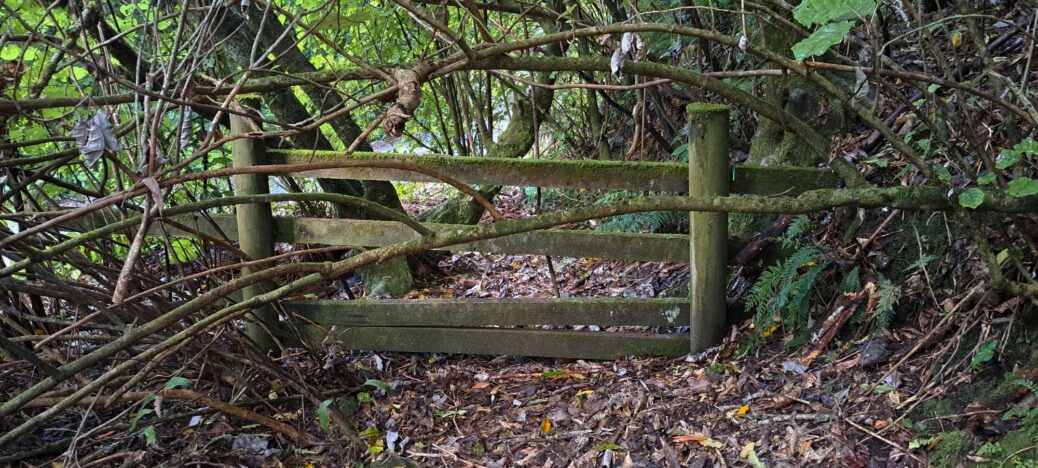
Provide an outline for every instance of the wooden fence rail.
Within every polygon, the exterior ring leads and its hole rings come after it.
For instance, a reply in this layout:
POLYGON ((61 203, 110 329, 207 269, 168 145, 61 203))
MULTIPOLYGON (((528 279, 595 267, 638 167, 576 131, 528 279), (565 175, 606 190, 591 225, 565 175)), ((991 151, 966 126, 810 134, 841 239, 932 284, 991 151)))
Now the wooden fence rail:
MULTIPOLYGON (((687 192, 689 188, 689 164, 680 163, 488 158, 465 157, 430 154, 383 153, 292 150, 268 150, 269 164, 305 164, 341 161, 375 160, 409 163, 421 168, 448 175, 464 183, 553 188, 677 192, 687 192)), ((731 174, 726 174, 730 181, 730 193, 764 195, 796 195, 808 190, 835 187, 839 180, 829 169, 741 165, 734 167, 731 174)), ((434 178, 420 173, 395 169, 352 167, 287 173, 288 175, 314 177, 367 180, 438 182, 434 178)), ((727 159, 724 164, 727 173, 727 159)))

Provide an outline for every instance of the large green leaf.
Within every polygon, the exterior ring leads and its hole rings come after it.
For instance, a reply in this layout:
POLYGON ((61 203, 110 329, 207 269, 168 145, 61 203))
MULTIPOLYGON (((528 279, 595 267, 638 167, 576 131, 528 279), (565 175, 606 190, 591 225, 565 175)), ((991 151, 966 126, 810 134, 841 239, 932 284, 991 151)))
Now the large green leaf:
POLYGON ((835 21, 847 20, 870 16, 877 6, 876 0, 803 0, 794 12, 794 18, 804 26, 809 27, 815 24, 822 25, 835 21))
POLYGON ((1012 148, 1002 152, 996 162, 996 168, 1002 170, 1009 168, 1017 163, 1027 154, 1038 154, 1038 143, 1029 138, 1019 142, 1012 148))
POLYGON ((960 205, 967 208, 974 209, 981 205, 983 203, 985 196, 984 192, 978 188, 974 187, 966 190, 959 194, 958 200, 960 205))
POLYGON ((853 23, 848 21, 829 24, 820 27, 807 38, 799 42, 792 47, 792 51, 796 60, 801 61, 809 57, 822 55, 832 46, 841 42, 853 27, 853 23))
POLYGON ((1038 180, 1035 180, 1028 177, 1024 177, 1010 181, 1007 186, 1007 193, 1012 196, 1019 197, 1023 197, 1038 194, 1038 180))

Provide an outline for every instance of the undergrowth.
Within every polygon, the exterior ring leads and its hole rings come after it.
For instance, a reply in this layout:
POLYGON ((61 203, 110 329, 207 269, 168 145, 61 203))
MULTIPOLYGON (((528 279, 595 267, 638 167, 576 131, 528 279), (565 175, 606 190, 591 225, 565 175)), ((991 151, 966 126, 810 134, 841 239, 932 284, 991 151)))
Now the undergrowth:
MULTIPOLYGON (((786 258, 765 269, 750 290, 747 299, 747 308, 754 312, 753 325, 756 332, 751 335, 744 347, 744 352, 749 352, 758 347, 780 327, 787 338, 785 346, 791 348, 806 343, 815 327, 812 317, 812 307, 823 302, 814 299, 832 298, 847 293, 856 293, 862 289, 861 270, 859 265, 844 273, 837 289, 825 288, 825 283, 836 283, 819 281, 827 272, 836 266, 825 250, 805 240, 811 227, 809 216, 798 216, 782 236, 775 239, 785 251, 791 252, 786 258)), ((853 333, 864 324, 870 324, 873 330, 886 329, 895 313, 895 306, 901 295, 901 289, 881 274, 876 274, 878 300, 870 316, 866 317, 864 305, 860 305, 848 322, 853 333)))

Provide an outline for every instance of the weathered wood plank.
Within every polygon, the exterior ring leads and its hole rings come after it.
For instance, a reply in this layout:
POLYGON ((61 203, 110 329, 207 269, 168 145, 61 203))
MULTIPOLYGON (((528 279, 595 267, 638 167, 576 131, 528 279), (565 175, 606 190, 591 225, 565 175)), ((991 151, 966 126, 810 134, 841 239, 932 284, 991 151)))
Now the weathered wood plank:
MULTIPOLYGON (((300 164, 337 161, 366 160, 401 161, 438 172, 466 183, 517 186, 531 186, 582 189, 682 192, 688 191, 688 165, 679 163, 489 158, 462 157, 433 154, 422 154, 356 152, 348 155, 333 151, 271 150, 269 156, 270 164, 300 164)), ((829 169, 739 165, 734 168, 734 174, 729 174, 732 193, 767 195, 783 194, 792 196, 813 189, 838 187, 838 178, 829 169)), ((434 178, 418 173, 394 169, 352 167, 348 168, 326 169, 290 174, 298 176, 374 180, 436 182, 434 178)))
MULTIPOLYGON (((689 247, 687 237, 682 235, 619 233, 567 230, 547 230, 520 234, 439 249, 449 251, 478 251, 505 254, 543 255, 684 263, 689 262, 689 247)), ((399 222, 342 219, 274 217, 274 238, 275 242, 378 247, 415 239, 418 234, 399 222)), ((172 217, 176 222, 205 234, 218 238, 237 239, 237 229, 233 217, 225 215, 204 216, 192 214, 172 217)), ((73 222, 69 227, 84 230, 94 229, 109 223, 104 216, 97 215, 73 222)), ((153 223, 149 235, 168 235, 178 237, 192 237, 191 233, 160 223, 153 223)), ((425 224, 434 231, 456 230, 467 226, 440 224, 425 224)), ((733 255, 739 251, 733 246, 733 255)))
MULTIPOLYGON (((714 345, 722 339, 726 322, 727 257, 726 250, 726 240, 728 236, 728 214, 723 212, 690 212, 690 257, 690 350, 697 352, 714 345)), ((688 106, 689 164, 688 182, 690 195, 706 197, 725 197, 729 195, 729 185, 726 176, 729 158, 728 130, 729 120, 728 106, 713 104, 693 103, 688 106)))
POLYGON ((558 325, 641 326, 681 326, 688 323, 688 300, 683 298, 579 298, 557 299, 530 298, 526 299, 476 299, 345 301, 318 300, 314 301, 286 301, 281 303, 282 307, 297 320, 325 325, 364 326, 434 326, 438 327, 467 326, 558 325))
MULTIPOLYGON (((617 333, 553 330, 485 328, 457 328, 361 327, 339 329, 337 337, 345 348, 356 350, 408 352, 427 352, 461 354, 512 355, 542 357, 609 360, 630 356, 679 356, 689 353, 688 336, 683 334, 657 335, 638 333, 617 333)), ((317 347, 328 334, 328 326, 298 325, 297 329, 303 342, 317 347)))
MULTIPOLYGON (((274 255, 273 222, 270 203, 240 205, 236 206, 236 228, 242 252, 253 260, 263 259, 274 255)), ((246 334, 262 353, 275 350, 276 342, 268 330, 276 330, 278 323, 278 313, 268 304, 256 308, 247 315, 246 334)), ((267 164, 267 160, 264 142, 260 139, 244 138, 235 141, 232 145, 232 162, 234 167, 247 167, 267 164)), ((267 174, 240 174, 234 178, 234 195, 269 194, 269 183, 267 174)), ((230 119, 232 133, 244 134, 257 129, 247 118, 233 114, 230 119)), ((244 287, 242 291, 245 300, 264 294, 266 287, 265 283, 256 283, 244 287)), ((259 270, 254 267, 247 267, 242 270, 243 276, 254 273, 259 270)))

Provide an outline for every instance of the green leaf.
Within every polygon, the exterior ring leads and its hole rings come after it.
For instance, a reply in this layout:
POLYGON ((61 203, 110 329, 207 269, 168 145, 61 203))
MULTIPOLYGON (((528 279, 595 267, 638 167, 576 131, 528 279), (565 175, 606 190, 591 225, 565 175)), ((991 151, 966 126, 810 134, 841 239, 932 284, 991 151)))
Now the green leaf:
POLYGON ((1010 181, 1007 186, 1007 193, 1012 196, 1019 197, 1023 197, 1038 194, 1038 180, 1035 180, 1028 177, 1024 177, 1016 179, 1010 181))
POLYGON ((163 390, 167 390, 174 389, 180 387, 188 387, 191 381, 189 379, 179 376, 175 376, 170 378, 168 382, 164 385, 163 390))
POLYGON ((937 175, 938 179, 947 183, 950 183, 952 180, 952 176, 946 167, 942 165, 938 164, 933 164, 932 168, 937 175))
POLYGON ((873 156, 864 162, 875 165, 878 167, 885 168, 889 166, 889 160, 883 157, 877 156, 873 156))
POLYGON ((614 443, 608 443, 604 444, 600 444, 593 446, 593 449, 597 451, 603 452, 607 450, 611 450, 616 451, 623 450, 622 447, 614 443))
POLYGON ((983 172, 977 179, 977 183, 980 185, 989 185, 993 183, 997 178, 996 174, 989 172, 983 172))
POLYGON ((684 143, 674 148, 676 149, 672 152, 672 156, 679 157, 687 157, 688 147, 688 143, 684 143))
POLYGON ((1037 142, 1030 138, 1027 138, 1014 145, 1012 151, 1023 154, 1038 154, 1038 142, 1037 142))
POLYGON ((1001 170, 1009 168, 1017 163, 1027 154, 1038 154, 1038 143, 1031 139, 1030 137, 1019 142, 1010 149, 1004 150, 999 156, 996 161, 996 168, 1001 170))
POLYGON ((1003 170, 1013 166, 1022 159, 1022 153, 1019 153, 1012 150, 1003 151, 996 160, 996 169, 1003 170))
POLYGON ((373 401, 373 399, 369 392, 359 392, 356 397, 359 403, 369 403, 373 401))
POLYGON ((794 18, 801 24, 807 27, 817 24, 821 25, 835 21, 848 20, 870 16, 876 8, 877 4, 875 0, 804 0, 795 9, 794 18))
POLYGON ((328 399, 321 402, 316 412, 319 421, 319 425, 322 430, 327 431, 329 427, 330 423, 330 416, 329 407, 333 401, 332 399, 328 399))
POLYGON ((927 446, 933 443, 937 438, 932 436, 931 438, 919 439, 915 439, 910 442, 908 446, 910 450, 920 449, 919 448, 927 446))
POLYGON ((845 21, 843 22, 827 24, 820 27, 807 38, 799 42, 792 47, 792 51, 797 61, 802 61, 809 57, 823 55, 830 47, 839 43, 845 38, 853 26, 853 22, 845 21))
POLYGON ((960 205, 967 208, 974 209, 981 205, 983 203, 985 195, 981 189, 974 187, 966 190, 960 193, 958 199, 960 205))
POLYGON ((975 370, 979 370, 983 364, 993 359, 998 342, 995 340, 988 340, 980 345, 971 361, 971 367, 975 370))
POLYGON ((129 429, 131 431, 133 431, 140 419, 149 414, 151 414, 155 411, 149 408, 142 408, 136 412, 134 416, 131 420, 131 425, 129 429))
POLYGON ((6 45, 2 48, 0 48, 0 60, 9 61, 13 61, 19 59, 22 53, 22 48, 18 46, 14 45, 6 45))
POLYGON ((380 380, 376 379, 368 379, 365 383, 365 385, 373 387, 379 389, 388 394, 391 390, 390 386, 386 383, 380 380))
POLYGON ((146 439, 147 445, 154 445, 157 441, 156 429, 154 425, 150 425, 142 429, 142 432, 146 439))
POLYGON ((559 377, 569 372, 564 369, 552 369, 541 372, 541 377, 550 379, 559 377))
POLYGON ((878 394, 884 394, 889 393, 894 390, 893 389, 892 387, 886 384, 881 384, 877 386, 876 386, 873 391, 878 394))

